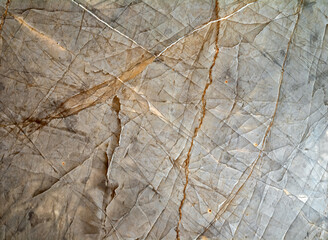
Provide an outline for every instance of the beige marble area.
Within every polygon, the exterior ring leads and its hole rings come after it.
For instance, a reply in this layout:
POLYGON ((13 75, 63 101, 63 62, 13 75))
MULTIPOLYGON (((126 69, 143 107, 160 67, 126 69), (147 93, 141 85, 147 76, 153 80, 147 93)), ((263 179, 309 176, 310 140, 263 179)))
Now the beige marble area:
POLYGON ((328 0, 0 0, 0 159, 0 239, 35 240, 70 239, 129 239, 199 239, 238 240, 251 239, 328 240, 328 0))

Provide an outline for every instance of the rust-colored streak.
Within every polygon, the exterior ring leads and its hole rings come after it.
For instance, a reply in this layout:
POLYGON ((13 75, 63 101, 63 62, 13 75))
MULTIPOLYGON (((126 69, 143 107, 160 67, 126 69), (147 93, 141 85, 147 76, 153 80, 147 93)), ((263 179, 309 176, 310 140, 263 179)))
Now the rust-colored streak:
POLYGON ((217 23, 215 22, 223 21, 228 19, 239 12, 240 11, 241 11, 249 5, 254 3, 258 1, 256 0, 248 0, 246 1, 242 1, 242 3, 238 4, 234 11, 231 13, 225 16, 226 17, 219 18, 219 17, 214 10, 215 16, 216 14, 215 19, 212 19, 204 23, 197 27, 193 30, 187 34, 177 40, 167 47, 161 52, 157 55, 155 56, 158 57, 164 54, 164 52, 165 52, 172 47, 182 40, 207 26, 210 24, 217 23))
POLYGON ((130 70, 123 73, 119 78, 124 82, 128 81, 132 79, 144 71, 147 66, 152 63, 155 59, 155 57, 150 57, 150 58, 138 64, 133 68, 130 70))
POLYGON ((99 103, 103 103, 109 99, 114 96, 121 86, 126 82, 132 79, 141 73, 145 70, 147 66, 153 62, 155 58, 151 57, 137 64, 132 68, 124 73, 119 77, 114 80, 110 81, 106 81, 91 88, 87 90, 81 92, 69 98, 65 101, 53 112, 44 118, 42 119, 37 119, 31 118, 25 121, 25 125, 32 123, 36 123, 40 126, 36 128, 39 129, 44 126, 54 119, 65 118, 69 116, 77 114, 83 110, 91 107, 99 103))
POLYGON ((152 57, 138 64, 131 69, 123 73, 119 78, 114 81, 108 81, 98 85, 86 91, 80 93, 70 98, 63 103, 50 117, 53 118, 60 118, 69 116, 77 113, 96 104, 104 102, 109 99, 116 94, 117 90, 121 87, 123 83, 128 81, 132 79, 144 71, 146 67, 154 61, 154 57, 152 57))
MULTIPOLYGON (((220 22, 219 21, 214 24, 216 24, 215 39, 215 53, 213 59, 213 61, 209 69, 209 80, 206 84, 201 97, 202 104, 201 115, 200 120, 198 125, 195 129, 192 137, 190 146, 188 151, 187 156, 184 162, 185 178, 185 182, 183 190, 183 197, 180 203, 179 210, 179 218, 178 223, 176 229, 176 239, 180 240, 180 230, 179 228, 181 223, 182 217, 182 208, 186 199, 186 191, 189 181, 189 167, 191 152, 192 149, 194 144, 194 141, 198 134, 198 132, 201 127, 202 126, 206 111, 206 101, 205 97, 208 89, 211 84, 212 84, 213 80, 213 74, 212 74, 219 51, 218 41, 219 35, 220 22)), ((216 17, 218 18, 219 9, 218 5, 218 1, 216 1, 215 10, 216 17)))
POLYGON ((0 27, 0 35, 2 30, 2 29, 5 22, 5 21, 8 11, 11 0, 7 0, 4 13, 3 14, 1 18, 0 27))
MULTIPOLYGON (((203 233, 205 233, 214 222, 219 219, 219 218, 225 211, 228 207, 245 185, 246 183, 250 178, 251 177, 255 167, 261 158, 262 154, 264 150, 267 139, 268 136, 273 125, 277 110, 279 102, 281 87, 282 85, 285 68, 290 47, 293 37, 299 21, 300 14, 303 4, 303 0, 301 0, 299 5, 295 14, 297 14, 297 18, 287 46, 287 49, 284 58, 281 71, 279 82, 278 92, 274 111, 269 125, 265 132, 263 139, 261 143, 261 148, 257 157, 255 161, 251 164, 250 169, 250 171, 248 175, 242 184, 238 184, 233 190, 234 194, 231 194, 223 204, 218 213, 217 213, 215 218, 204 231, 203 233)), ((255 143, 254 146, 257 146, 257 143, 255 143)))
POLYGON ((96 104, 104 101, 108 99, 117 90, 121 83, 118 81, 109 82, 107 81, 88 90, 80 93, 70 98, 60 105, 58 109, 49 117, 52 118, 61 118, 76 114, 85 109, 95 105, 96 104))
POLYGON ((11 13, 7 13, 12 17, 19 23, 27 29, 35 36, 52 45, 58 47, 58 49, 62 50, 63 51, 68 51, 68 52, 70 51, 59 44, 59 43, 44 33, 40 31, 33 27, 22 18, 11 13))

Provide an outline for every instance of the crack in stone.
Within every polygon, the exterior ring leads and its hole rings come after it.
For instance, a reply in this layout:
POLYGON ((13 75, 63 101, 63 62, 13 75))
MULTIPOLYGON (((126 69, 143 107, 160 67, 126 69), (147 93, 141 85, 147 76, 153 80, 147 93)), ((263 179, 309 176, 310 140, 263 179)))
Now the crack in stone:
POLYGON ((172 47, 182 40, 196 32, 204 28, 213 23, 215 23, 226 20, 232 17, 236 14, 240 12, 249 6, 258 1, 256 0, 254 1, 246 4, 245 6, 239 8, 228 15, 222 18, 216 17, 216 19, 203 24, 195 28, 195 29, 179 38, 161 51, 161 52, 156 55, 152 53, 147 49, 128 36, 110 25, 110 24, 103 20, 98 16, 84 6, 76 1, 77 0, 71 0, 72 2, 80 7, 94 17, 99 21, 104 24, 108 27, 124 37, 128 39, 149 53, 153 55, 157 58, 164 54, 164 52, 165 52, 172 47))
POLYGON ((108 153, 108 149, 106 152, 107 160, 106 170, 106 174, 107 184, 109 184, 109 175, 110 163, 112 162, 116 149, 119 147, 121 138, 122 128, 121 118, 120 118, 119 114, 121 110, 121 105, 120 100, 117 95, 115 95, 112 102, 112 109, 115 111, 117 119, 117 125, 118 123, 117 129, 114 133, 116 139, 112 145, 111 148, 111 153, 108 153))
MULTIPOLYGON (((209 225, 210 226, 206 227, 202 234, 198 235, 200 236, 205 233, 214 222, 218 220, 221 215, 222 215, 245 185, 246 183, 250 178, 251 177, 255 167, 260 159, 265 147, 266 141, 270 131, 273 125, 277 110, 280 96, 281 87, 282 85, 285 68, 290 47, 293 37, 299 21, 300 13, 302 9, 303 4, 303 0, 300 0, 300 2, 295 14, 297 14, 297 18, 292 32, 288 42, 286 51, 283 62, 280 76, 279 83, 277 98, 274 111, 269 125, 264 135, 263 139, 261 143, 262 145, 259 153, 257 158, 256 159, 252 164, 250 167, 250 172, 243 183, 241 185, 234 194, 232 193, 222 205, 222 206, 216 215, 214 219, 209 225)), ((246 172, 247 168, 245 171, 246 172)))
POLYGON ((84 6, 76 1, 77 0, 71 0, 72 2, 81 8, 102 23, 117 33, 126 38, 149 53, 153 55, 151 52, 141 45, 137 43, 137 42, 126 35, 115 28, 114 28, 109 24, 105 21, 103 20, 98 16, 84 6))
POLYGON ((84 9, 82 16, 80 25, 78 34, 76 38, 75 43, 76 44, 78 39, 81 32, 82 27, 84 19, 85 13, 86 12, 84 9))
POLYGON ((8 11, 11 0, 7 0, 4 13, 3 14, 1 18, 0 27, 0 34, 1 36, 2 29, 5 22, 5 21, 8 11))
MULTIPOLYGON (((81 0, 72 0, 80 2, 102 18, 104 13, 114 17, 117 12, 125 16, 119 19, 128 36, 147 48, 143 41, 157 41, 163 37, 170 39, 160 43, 161 50, 171 43, 160 55, 150 54, 110 28, 106 33, 106 26, 71 1, 59 1, 59 6, 41 5, 37 10, 35 2, 21 4, 12 0, 2 29, 2 78, 0 82, 2 120, 1 165, 4 206, 0 209, 3 237, 8 238, 42 234, 42 229, 61 238, 90 236, 101 239, 115 238, 120 239, 181 239, 242 238, 247 235, 263 238, 274 236, 291 239, 295 236, 321 238, 327 235, 323 202, 326 196, 323 180, 326 170, 326 150, 327 134, 324 75, 326 71, 326 25, 318 11, 326 10, 326 5, 297 0, 288 3, 260 2, 246 8, 245 4, 257 0, 234 1, 225 5, 210 1, 210 13, 204 21, 195 25, 190 11, 190 26, 185 27, 186 19, 179 19, 187 6, 153 5, 155 13, 142 10, 144 1, 137 1, 135 6, 123 14, 117 5, 99 4, 99 12, 81 0), (56 42, 74 44, 74 56, 65 53, 56 42), (160 19, 159 7, 175 14, 169 22, 160 19), (225 21, 214 14, 224 16, 232 12, 237 15, 225 21), (130 31, 139 32, 145 26, 146 32, 143 39, 130 31), (163 30, 163 36, 152 36, 149 32, 163 30), (183 30, 173 34, 164 30, 175 28, 183 30), (220 4, 220 12, 214 10, 216 4, 220 4), (256 225, 252 225, 252 219, 258 220, 256 225), (266 22, 259 35, 258 29, 266 22)), ((7 0, 3 0, 0 17, 4 13, 7 0)))
POLYGON ((216 17, 216 19, 203 24, 202 25, 197 27, 192 31, 185 35, 181 37, 168 46, 158 54, 157 53, 156 58, 160 57, 162 54, 182 40, 196 32, 201 30, 208 26, 208 25, 226 20, 232 17, 236 14, 243 10, 249 6, 253 4, 258 1, 254 1, 250 3, 249 3, 242 7, 234 11, 230 14, 222 18, 216 17))
POLYGON ((103 102, 113 96, 123 83, 128 81, 132 79, 144 71, 146 67, 154 61, 154 57, 152 57, 138 64, 131 69, 125 72, 118 78, 121 81, 108 82, 108 81, 98 85, 86 91, 76 95, 69 99, 64 102, 61 106, 55 113, 51 115, 51 118, 61 118, 64 116, 66 117, 77 113, 85 109, 101 102, 103 102))
POLYGON ((31 118, 22 123, 24 127, 32 123, 35 123, 39 125, 36 129, 37 130, 46 125, 50 122, 55 119, 59 119, 68 117, 77 114, 82 111, 95 105, 106 101, 115 95, 118 89, 126 82, 132 79, 141 73, 145 70, 147 66, 153 62, 155 58, 151 57, 137 64, 131 69, 125 72, 119 77, 115 77, 115 80, 111 81, 106 81, 91 88, 87 90, 81 92, 69 98, 62 103, 55 111, 44 118, 43 119, 31 118))
MULTIPOLYGON (((219 35, 220 25, 220 21, 215 22, 217 23, 215 30, 215 51, 212 64, 211 65, 209 69, 209 80, 206 84, 201 97, 202 104, 202 108, 200 120, 198 126, 195 128, 194 133, 192 137, 190 146, 188 151, 187 156, 183 164, 184 164, 185 174, 185 182, 183 190, 183 197, 180 203, 179 210, 178 208, 179 214, 179 218, 178 223, 176 229, 176 240, 180 240, 180 230, 179 228, 181 223, 182 217, 182 208, 186 199, 186 191, 189 181, 189 166, 191 154, 191 150, 192 150, 194 143, 194 139, 198 136, 198 132, 202 125, 205 117, 206 109, 206 101, 205 97, 208 89, 211 84, 212 84, 213 80, 213 74, 212 74, 219 51, 218 41, 219 35)), ((218 17, 219 9, 218 2, 219 1, 216 1, 215 8, 214 10, 216 14, 217 19, 218 17)))

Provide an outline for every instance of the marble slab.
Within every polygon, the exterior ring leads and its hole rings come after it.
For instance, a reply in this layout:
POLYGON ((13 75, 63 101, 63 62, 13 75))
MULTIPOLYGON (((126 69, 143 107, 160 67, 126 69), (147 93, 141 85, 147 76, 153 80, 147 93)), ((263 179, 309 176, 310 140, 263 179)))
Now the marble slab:
POLYGON ((9 239, 109 239, 219 239, 258 239, 275 240, 328 239, 328 0, 18 0, 0 0, 0 159, 0 240, 9 239))

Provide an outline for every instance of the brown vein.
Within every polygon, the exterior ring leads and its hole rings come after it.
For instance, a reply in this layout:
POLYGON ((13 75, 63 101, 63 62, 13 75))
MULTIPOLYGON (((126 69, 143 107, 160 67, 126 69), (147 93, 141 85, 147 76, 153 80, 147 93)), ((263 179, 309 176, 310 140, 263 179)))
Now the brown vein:
POLYGON ((101 103, 103 103, 109 99, 114 96, 121 86, 126 82, 132 79, 141 73, 145 70, 147 66, 153 62, 155 58, 151 57, 133 67, 133 68, 125 72, 119 77, 114 80, 110 81, 106 81, 91 88, 87 90, 81 92, 69 98, 65 101, 52 113, 46 117, 42 119, 36 119, 32 118, 27 120, 26 123, 27 125, 32 122, 34 122, 41 125, 36 129, 39 129, 47 124, 54 119, 66 118, 66 117, 77 114, 82 111, 95 105, 101 103))
POLYGON ((171 48, 184 39, 193 34, 201 30, 211 24, 226 20, 232 17, 236 14, 245 9, 252 4, 253 4, 258 1, 256 0, 248 2, 247 5, 244 1, 242 4, 246 4, 241 7, 238 6, 233 12, 229 14, 224 17, 220 18, 218 16, 215 11, 216 16, 214 20, 211 20, 204 23, 199 26, 198 26, 193 30, 185 35, 181 37, 172 43, 163 50, 158 54, 156 55, 156 59, 157 58, 164 54, 167 50, 171 48))
POLYGON ((235 194, 231 194, 223 204, 218 213, 217 213, 215 218, 203 232, 202 234, 204 234, 214 222, 218 220, 218 219, 225 211, 241 190, 252 175, 253 172, 255 167, 260 159, 265 147, 266 141, 270 131, 273 125, 276 115, 279 102, 280 95, 283 79, 285 68, 290 47, 293 37, 299 21, 300 14, 303 4, 303 0, 301 0, 296 12, 297 16, 297 18, 294 27, 288 42, 286 51, 283 62, 280 76, 279 80, 279 84, 277 97, 274 111, 269 125, 265 133, 262 141, 262 145, 257 158, 256 159, 252 164, 250 167, 250 172, 245 180, 237 190, 235 194))
POLYGON ((14 15, 15 14, 9 13, 7 13, 23 26, 27 29, 33 34, 37 37, 45 41, 54 46, 56 46, 60 49, 64 51, 66 51, 70 52, 70 51, 62 46, 56 41, 50 37, 33 27, 22 18, 14 15))
POLYGON ((69 116, 77 113, 96 104, 104 102, 113 96, 121 86, 125 82, 129 81, 144 71, 146 67, 154 61, 154 57, 152 57, 138 64, 130 70, 125 72, 119 77, 119 81, 107 81, 92 88, 86 91, 80 93, 72 97, 67 100, 58 108, 56 112, 51 115, 51 118, 61 118, 69 116))
MULTIPOLYGON (((182 218, 182 208, 186 199, 186 191, 189 181, 189 167, 191 152, 192 149, 194 144, 194 141, 198 134, 198 132, 202 125, 205 117, 206 109, 206 101, 205 97, 208 89, 211 84, 212 84, 213 80, 213 74, 212 74, 219 51, 218 43, 219 33, 220 24, 219 20, 216 24, 215 39, 215 53, 213 59, 213 61, 209 69, 209 80, 206 84, 201 97, 202 104, 201 115, 199 123, 197 127, 195 128, 194 133, 192 137, 190 146, 188 151, 187 156, 184 162, 185 178, 185 182, 183 190, 183 197, 180 203, 179 210, 179 220, 176 229, 176 239, 180 240, 180 231, 179 229, 182 218)), ((218 5, 218 1, 216 1, 215 8, 215 12, 217 19, 218 17, 219 8, 218 5)))
POLYGON ((3 14, 1 18, 0 29, 0 35, 2 30, 2 29, 5 22, 5 21, 8 11, 11 0, 7 0, 4 13, 3 14))

